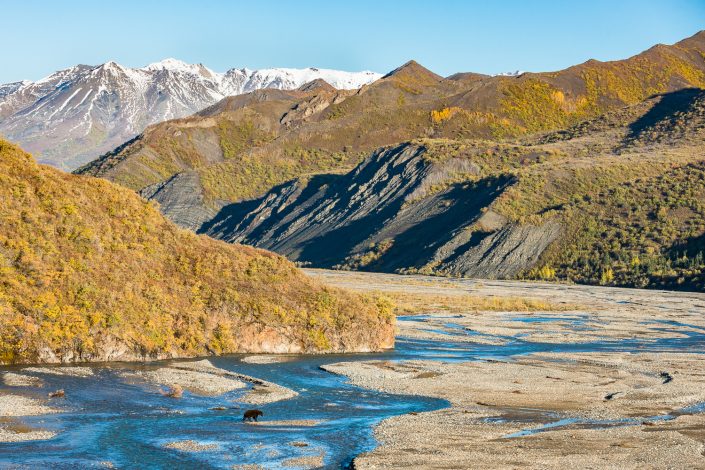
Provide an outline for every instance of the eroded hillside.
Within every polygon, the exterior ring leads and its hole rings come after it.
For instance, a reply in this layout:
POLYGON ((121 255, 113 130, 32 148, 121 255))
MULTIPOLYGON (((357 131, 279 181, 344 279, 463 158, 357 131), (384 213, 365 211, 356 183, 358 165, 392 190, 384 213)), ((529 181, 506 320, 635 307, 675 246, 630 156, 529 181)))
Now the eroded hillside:
POLYGON ((297 179, 274 188, 261 198, 225 206, 214 219, 202 226, 201 231, 217 238, 268 248, 306 265, 393 272, 415 272, 476 277, 559 279, 590 283, 695 289, 703 289, 703 237, 705 233, 705 146, 705 90, 686 89, 611 112, 563 131, 529 137, 517 143, 470 140, 424 139, 379 150, 346 175, 322 175, 297 179))
POLYGON ((482 75, 467 73, 442 78, 412 61, 356 91, 339 91, 312 83, 291 92, 267 90, 230 98, 191 118, 166 122, 152 127, 132 141, 83 168, 78 172, 104 177, 124 185, 160 202, 165 214, 181 225, 193 229, 226 204, 260 196, 275 186, 300 176, 323 172, 346 172, 376 148, 420 138, 464 140, 468 139, 503 140, 546 131, 567 128, 629 105, 635 105, 653 95, 695 87, 705 87, 705 33, 701 32, 672 46, 659 45, 629 59, 611 62, 590 61, 558 72, 526 73, 516 77, 482 75))

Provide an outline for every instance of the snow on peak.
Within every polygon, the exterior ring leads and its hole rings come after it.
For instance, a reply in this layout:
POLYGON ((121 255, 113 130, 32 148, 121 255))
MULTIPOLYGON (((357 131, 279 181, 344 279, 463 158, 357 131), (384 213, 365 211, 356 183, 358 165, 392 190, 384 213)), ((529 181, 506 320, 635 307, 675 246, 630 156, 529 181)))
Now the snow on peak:
MULTIPOLYGON (((33 82, 26 80, 4 84, 0 84, 0 98, 11 94, 28 86, 32 84, 33 82)), ((0 102, 0 107, 4 103, 0 102)))
POLYGON ((122 70, 125 68, 113 60, 111 60, 107 62, 98 67, 103 69, 110 70, 116 69, 118 70, 122 70))
POLYGON ((371 82, 381 76, 372 72, 347 72, 309 67, 305 69, 277 68, 258 70, 232 69, 224 73, 213 72, 201 64, 189 64, 171 57, 142 68, 125 67, 112 60, 96 66, 78 65, 56 72, 36 82, 19 82, 0 85, 0 104, 3 116, 0 120, 0 132, 22 144, 30 143, 46 162, 52 162, 65 168, 72 168, 116 147, 140 132, 149 124, 192 114, 214 104, 225 97, 250 92, 262 88, 295 89, 316 79, 322 79, 337 89, 354 89, 371 82))
POLYGON ((190 70, 192 66, 180 60, 172 58, 167 58, 157 62, 152 63, 143 68, 146 70, 163 70, 165 69, 175 71, 179 71, 190 70))
POLYGON ((379 78, 382 75, 370 71, 356 72, 349 72, 311 67, 303 69, 285 68, 274 68, 254 70, 248 68, 232 69, 223 74, 215 72, 200 64, 191 64, 172 58, 168 58, 161 61, 153 63, 139 70, 147 72, 166 70, 177 73, 183 73, 205 77, 219 83, 223 83, 226 77, 243 77, 246 83, 239 92, 245 92, 264 87, 287 88, 293 89, 311 81, 320 78, 331 84, 334 88, 345 89, 358 88, 379 78))
POLYGON ((496 76, 516 77, 517 77, 527 72, 524 71, 518 70, 514 71, 499 73, 492 76, 496 76))
POLYGON ((152 63, 141 69, 140 70, 151 72, 165 70, 178 73, 184 73, 193 75, 214 76, 219 75, 200 64, 189 64, 180 60, 172 58, 167 58, 158 62, 152 63))
POLYGON ((370 71, 354 72, 350 72, 309 67, 305 69, 281 68, 274 68, 251 71, 244 69, 248 74, 249 81, 254 85, 256 85, 268 83, 267 87, 288 88, 297 88, 302 85, 317 79, 322 79, 334 87, 340 89, 351 89, 358 88, 375 80, 381 77, 381 74, 375 73, 370 71))

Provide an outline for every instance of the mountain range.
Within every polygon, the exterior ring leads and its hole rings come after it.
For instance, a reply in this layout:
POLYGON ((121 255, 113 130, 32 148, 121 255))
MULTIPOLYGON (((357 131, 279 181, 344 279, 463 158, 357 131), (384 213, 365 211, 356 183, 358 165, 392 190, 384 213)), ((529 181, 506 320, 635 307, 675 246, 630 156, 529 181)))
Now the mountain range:
POLYGON ((501 76, 461 73, 444 78, 411 61, 358 90, 336 90, 320 80, 290 91, 265 89, 225 99, 195 115, 150 126, 140 135, 80 169, 79 173, 103 177, 121 184, 160 204, 161 211, 179 225, 229 241, 268 248, 309 266, 481 277, 559 279, 599 284, 696 289, 703 288, 703 217, 702 138, 705 77, 705 31, 671 46, 658 45, 633 57, 615 62, 588 61, 561 71, 501 76))
POLYGON ((224 73, 217 73, 201 64, 192 65, 173 59, 168 59, 140 68, 128 68, 111 61, 98 66, 79 65, 56 72, 37 82, 24 81, 0 85, 0 134, 18 143, 36 155, 40 162, 48 163, 68 171, 99 156, 138 134, 151 124, 192 114, 217 102, 227 96, 236 95, 263 88, 294 89, 315 79, 322 79, 334 87, 341 89, 355 89, 376 79, 381 75, 371 72, 346 72, 316 68, 298 69, 277 68, 260 70, 232 69, 224 73))
POLYGON ((377 150, 348 173, 305 176, 277 186, 258 198, 227 205, 198 230, 212 237, 273 250, 304 265, 329 268, 487 278, 567 279, 584 283, 705 290, 705 205, 705 90, 688 89, 660 95, 564 130, 527 137, 520 142, 499 142, 464 139, 420 139, 377 150))
MULTIPOLYGON (((21 98, 47 91, 37 106, 52 106, 57 115, 91 102, 92 91, 61 89, 68 76, 94 77, 99 96, 120 96, 118 84, 139 82, 133 76, 174 78, 169 96, 177 100, 184 86, 210 96, 214 102, 189 116, 156 123, 75 171, 79 175, 105 178, 139 194, 179 226, 212 238, 269 249, 305 266, 456 276, 561 280, 594 284, 700 290, 705 289, 705 145, 705 31, 672 45, 657 45, 629 59, 610 62, 588 61, 561 71, 494 76, 463 72, 442 78, 413 60, 355 89, 316 70, 304 71, 285 82, 265 73, 241 72, 250 79, 237 81, 199 67, 168 60, 136 72, 113 63, 61 72, 49 81, 2 86, 4 124, 20 114, 21 98), (190 85, 218 82, 224 91, 190 85), (256 90, 230 96, 249 85, 256 90)), ((20 245, 32 250, 38 239, 28 231, 6 237, 6 266, 20 266, 20 245)), ((108 109, 144 111, 144 104, 112 98, 115 109, 95 98, 101 116, 114 127, 122 121, 108 109)), ((57 226, 52 232, 78 244, 91 229, 57 226)), ((23 220, 45 200, 44 192, 37 186, 31 210, 17 208, 15 218, 23 220)), ((11 181, 7 198, 21 193, 29 181, 11 181)), ((146 228, 136 228, 111 242, 136 247, 128 239, 146 228)), ((55 143, 70 142, 73 134, 59 127, 55 143)), ((56 251, 43 242, 37 256, 40 261, 56 251)), ((115 207, 90 206, 94 214, 115 212, 115 207)), ((26 169, 40 179, 52 181, 47 172, 26 169)), ((135 256, 152 259, 147 252, 135 256)))

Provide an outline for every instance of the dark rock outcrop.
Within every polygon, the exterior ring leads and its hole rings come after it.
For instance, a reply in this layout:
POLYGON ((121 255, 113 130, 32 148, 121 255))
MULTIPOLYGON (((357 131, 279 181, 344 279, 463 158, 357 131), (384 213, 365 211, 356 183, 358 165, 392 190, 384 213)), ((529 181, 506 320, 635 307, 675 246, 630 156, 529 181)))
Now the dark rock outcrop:
POLYGON ((259 199, 228 205, 213 219, 202 226, 200 232, 234 243, 248 244, 272 250, 304 265, 399 272, 431 270, 448 274, 492 278, 512 277, 535 264, 541 254, 559 234, 560 226, 556 223, 536 226, 508 224, 505 218, 488 210, 492 203, 515 180, 509 175, 480 178, 478 169, 469 160, 449 158, 440 162, 427 158, 425 146, 409 143, 375 152, 347 175, 323 175, 291 181, 275 188, 259 199), (462 183, 453 182, 456 175, 466 176, 462 183))
POLYGON ((542 226, 520 225, 509 225, 495 232, 489 233, 476 244, 471 244, 467 250, 463 250, 457 258, 449 262, 444 269, 449 273, 471 277, 488 278, 510 278, 538 262, 540 256, 543 252, 560 234, 560 225, 556 223, 547 223, 542 226))
POLYGON ((205 204, 202 187, 200 183, 198 174, 194 171, 186 171, 175 175, 166 181, 146 187, 139 194, 146 199, 158 202, 162 213, 179 226, 196 231, 203 224, 214 217, 218 212, 205 204))

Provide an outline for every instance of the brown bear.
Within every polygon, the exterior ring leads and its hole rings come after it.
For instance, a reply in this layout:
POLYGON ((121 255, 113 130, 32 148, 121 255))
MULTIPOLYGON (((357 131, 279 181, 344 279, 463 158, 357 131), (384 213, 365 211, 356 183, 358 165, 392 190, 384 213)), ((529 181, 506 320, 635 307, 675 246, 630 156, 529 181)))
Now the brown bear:
POLYGON ((263 412, 260 410, 255 410, 246 410, 243 416, 243 421, 254 420, 256 423, 258 416, 263 416, 263 412))
POLYGON ((51 398, 58 398, 65 397, 65 392, 63 389, 59 389, 59 390, 52 392, 48 393, 48 397, 51 398))

